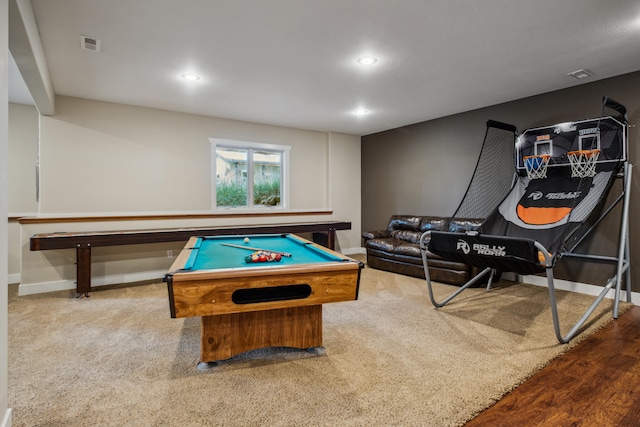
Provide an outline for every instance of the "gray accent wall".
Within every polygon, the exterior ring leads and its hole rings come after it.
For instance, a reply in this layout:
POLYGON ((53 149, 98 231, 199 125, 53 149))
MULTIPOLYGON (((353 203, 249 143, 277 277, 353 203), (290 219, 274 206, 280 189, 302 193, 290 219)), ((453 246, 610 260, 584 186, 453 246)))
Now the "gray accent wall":
MULTIPOLYGON (((630 123, 629 158, 634 167, 630 205, 630 231, 632 290, 640 292, 640 246, 637 242, 640 235, 640 222, 634 220, 640 216, 640 153, 637 148, 640 143, 639 131, 640 113, 640 71, 613 78, 597 81, 570 88, 437 119, 362 137, 362 231, 385 229, 389 218, 393 214, 450 216, 454 213, 469 183, 482 146, 487 120, 495 120, 517 126, 519 133, 528 128, 600 116, 602 96, 609 96, 626 106, 630 123)), ((621 208, 617 207, 612 215, 600 224, 592 238, 583 243, 582 252, 615 254, 621 208)), ((607 267, 567 261, 558 264, 557 277, 583 283, 602 284, 611 273, 607 267)), ((621 182, 616 182, 612 193, 620 191, 621 182)))

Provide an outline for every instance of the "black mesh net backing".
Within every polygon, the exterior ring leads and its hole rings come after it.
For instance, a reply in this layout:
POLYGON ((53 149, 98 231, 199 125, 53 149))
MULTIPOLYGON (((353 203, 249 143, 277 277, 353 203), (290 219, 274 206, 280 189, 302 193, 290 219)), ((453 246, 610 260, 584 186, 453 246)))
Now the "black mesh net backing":
POLYGON ((563 124, 531 129, 524 131, 520 138, 531 147, 541 138, 549 138, 555 147, 551 161, 557 161, 557 165, 550 165, 545 177, 540 179, 528 179, 526 173, 520 176, 510 192, 487 217, 479 229, 479 233, 537 240, 556 258, 575 247, 600 217, 607 196, 626 157, 626 124, 617 120, 624 119, 624 107, 612 100, 604 98, 602 113, 612 115, 563 124), (566 155, 561 149, 575 150, 582 135, 598 135, 600 156, 594 175, 574 176, 566 155))
POLYGON ((452 218, 471 218, 484 219, 500 204, 512 188, 516 176, 514 151, 516 134, 516 130, 514 126, 490 120, 487 124, 487 128, 482 148, 472 179, 464 196, 452 218))
POLYGON ((626 124, 628 122, 627 111, 625 107, 613 99, 609 97, 603 97, 602 104, 602 108, 601 117, 609 116, 613 117, 619 121, 626 124))
MULTIPOLYGON (((625 133, 628 120, 626 108, 613 99, 605 96, 602 100, 602 107, 600 116, 597 125, 604 140, 608 134, 614 134, 608 138, 616 142, 609 142, 609 146, 619 147, 618 162, 608 166, 612 171, 612 175, 618 173, 623 163, 627 158, 627 154, 623 147, 626 143, 626 137, 625 133), (611 117, 623 124, 621 129, 609 120, 601 120, 606 117, 611 117)), ((608 181, 606 189, 602 193, 598 207, 591 216, 581 221, 580 224, 572 229, 567 228, 565 232, 564 244, 563 249, 567 251, 572 251, 582 240, 585 233, 595 225, 596 220, 598 220, 603 206, 605 197, 609 192, 613 183, 613 177, 608 181)), ((575 213, 580 213, 576 210, 572 210, 569 218, 572 219, 575 213)))

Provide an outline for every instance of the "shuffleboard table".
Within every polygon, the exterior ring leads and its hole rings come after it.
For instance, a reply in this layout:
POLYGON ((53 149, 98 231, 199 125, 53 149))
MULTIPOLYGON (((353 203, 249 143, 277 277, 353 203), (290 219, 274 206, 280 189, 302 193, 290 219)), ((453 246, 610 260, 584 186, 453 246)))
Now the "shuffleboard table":
POLYGON ((322 348, 322 304, 357 300, 362 263, 293 234, 192 237, 179 255, 164 279, 167 283, 171 318, 201 317, 201 343, 200 368, 208 367, 217 362, 250 350, 278 346, 306 349, 322 348), (259 250, 278 254, 277 260, 251 261, 251 255, 259 250))
POLYGON ((192 236, 233 235, 244 233, 255 234, 286 233, 312 233, 314 242, 319 243, 333 250, 336 240, 335 231, 340 230, 346 230, 351 229, 351 223, 340 221, 320 221, 320 222, 254 225, 250 226, 223 226, 212 228, 188 228, 164 229, 107 231, 42 233, 34 235, 30 238, 30 250, 35 251, 76 248, 76 291, 79 295, 87 296, 91 290, 91 270, 92 248, 96 247, 186 241, 192 236))

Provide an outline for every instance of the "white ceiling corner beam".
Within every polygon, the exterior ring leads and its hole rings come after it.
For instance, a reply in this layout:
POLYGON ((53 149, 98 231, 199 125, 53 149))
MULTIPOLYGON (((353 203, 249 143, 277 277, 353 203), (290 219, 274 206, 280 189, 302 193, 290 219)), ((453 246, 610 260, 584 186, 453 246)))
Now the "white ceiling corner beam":
POLYGON ((40 115, 55 115, 55 94, 42 44, 30 0, 9 0, 9 49, 26 84, 40 115))

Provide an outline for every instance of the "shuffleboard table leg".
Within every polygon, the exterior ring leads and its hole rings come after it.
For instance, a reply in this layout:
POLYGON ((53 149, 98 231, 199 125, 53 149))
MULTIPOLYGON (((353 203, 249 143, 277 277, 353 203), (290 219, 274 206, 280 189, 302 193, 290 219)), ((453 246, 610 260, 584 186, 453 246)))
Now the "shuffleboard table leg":
POLYGON ((312 238, 313 242, 326 247, 332 250, 335 250, 335 229, 330 229, 325 232, 312 232, 312 238))
POLYGON ((330 229, 327 233, 327 247, 332 250, 335 250, 335 231, 334 229, 330 229))
POLYGON ((83 298, 88 297, 91 290, 91 246, 82 247, 78 246, 76 249, 76 292, 83 298))

